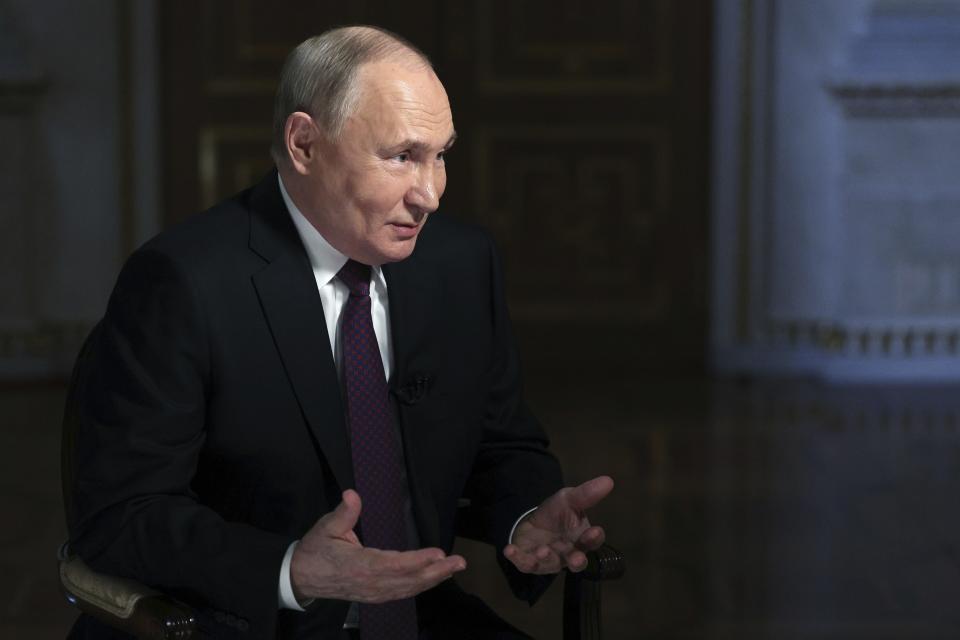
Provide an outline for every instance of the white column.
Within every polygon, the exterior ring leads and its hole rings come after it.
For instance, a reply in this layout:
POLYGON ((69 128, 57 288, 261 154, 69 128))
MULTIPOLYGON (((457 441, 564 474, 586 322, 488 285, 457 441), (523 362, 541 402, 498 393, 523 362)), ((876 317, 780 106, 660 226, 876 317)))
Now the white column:
POLYGON ((721 0, 717 5, 714 161, 714 291, 712 344, 715 369, 722 372, 811 374, 837 381, 902 380, 960 380, 960 353, 955 336, 960 332, 960 255, 953 239, 960 237, 960 190, 956 186, 955 169, 960 163, 960 3, 954 1, 834 0, 721 0))

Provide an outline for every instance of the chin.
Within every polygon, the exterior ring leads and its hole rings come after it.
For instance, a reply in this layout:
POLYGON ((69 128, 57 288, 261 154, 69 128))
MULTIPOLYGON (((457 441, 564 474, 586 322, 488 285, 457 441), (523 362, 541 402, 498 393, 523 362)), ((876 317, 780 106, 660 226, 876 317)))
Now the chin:
POLYGON ((416 243, 416 236, 414 238, 400 242, 392 242, 387 246, 377 248, 378 263, 381 264, 401 261, 407 258, 413 253, 416 243))

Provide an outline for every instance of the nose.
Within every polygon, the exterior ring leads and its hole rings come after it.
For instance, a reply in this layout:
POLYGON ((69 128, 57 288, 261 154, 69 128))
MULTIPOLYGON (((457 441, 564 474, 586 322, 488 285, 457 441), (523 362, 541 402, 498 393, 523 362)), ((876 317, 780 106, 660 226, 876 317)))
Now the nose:
POLYGON ((433 212, 438 208, 443 186, 443 179, 438 177, 431 168, 421 167, 417 174, 413 183, 407 193, 406 201, 408 205, 416 209, 419 214, 425 214, 433 212))

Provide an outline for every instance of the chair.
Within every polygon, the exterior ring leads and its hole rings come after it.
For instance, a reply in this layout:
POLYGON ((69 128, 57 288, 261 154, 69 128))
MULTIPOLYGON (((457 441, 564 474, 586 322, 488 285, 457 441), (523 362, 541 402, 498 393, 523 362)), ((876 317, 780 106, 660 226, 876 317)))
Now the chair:
MULTIPOLYGON (((82 611, 113 627, 139 638, 153 640, 187 640, 201 637, 193 611, 189 606, 135 581, 98 573, 87 566, 81 558, 71 554, 68 545, 64 544, 58 553, 60 582, 67 601, 82 611)), ((566 572, 564 588, 563 621, 563 640, 597 640, 601 638, 600 615, 601 583, 621 577, 625 569, 624 559, 620 553, 607 544, 588 555, 588 567, 580 573, 566 572)), ((61 465, 64 506, 68 523, 74 522, 74 507, 72 499, 74 438, 77 428, 79 399, 83 394, 84 372, 91 357, 91 344, 99 327, 95 327, 84 343, 74 367, 66 401, 62 432, 61 465)))
MULTIPOLYGON (((67 601, 82 611, 99 619, 111 626, 139 638, 185 639, 193 637, 196 630, 196 620, 188 606, 131 580, 100 574, 92 570, 78 557, 71 554, 66 543, 60 547, 58 555, 60 583, 67 601)), ((85 374, 92 356, 92 344, 99 329, 97 324, 86 338, 73 369, 67 396, 62 426, 61 449, 61 479, 65 513, 68 524, 75 522, 72 487, 74 482, 74 443, 79 417, 79 402, 84 390, 85 374)))

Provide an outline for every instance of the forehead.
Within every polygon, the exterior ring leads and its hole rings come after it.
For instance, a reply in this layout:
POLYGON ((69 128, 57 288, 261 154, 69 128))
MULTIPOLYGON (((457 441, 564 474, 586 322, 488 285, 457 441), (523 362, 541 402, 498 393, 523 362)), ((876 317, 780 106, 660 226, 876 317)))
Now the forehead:
POLYGON ((453 133, 452 114, 446 92, 436 75, 429 67, 391 62, 378 62, 365 65, 360 69, 358 79, 359 90, 358 103, 353 117, 369 132, 381 138, 414 136, 427 142, 443 145, 453 133))

